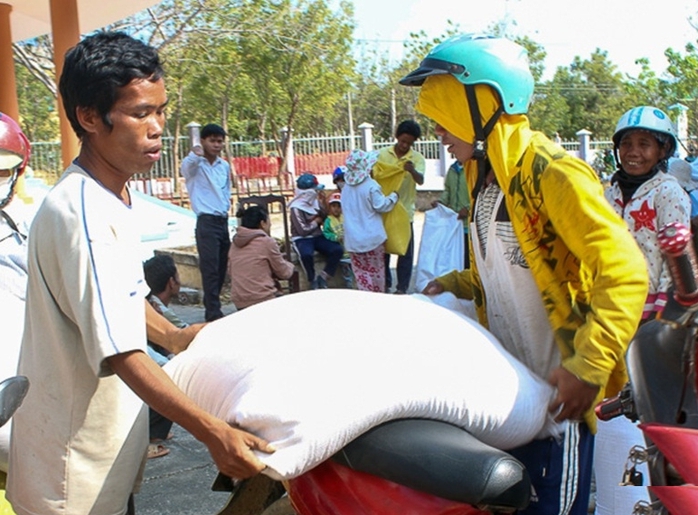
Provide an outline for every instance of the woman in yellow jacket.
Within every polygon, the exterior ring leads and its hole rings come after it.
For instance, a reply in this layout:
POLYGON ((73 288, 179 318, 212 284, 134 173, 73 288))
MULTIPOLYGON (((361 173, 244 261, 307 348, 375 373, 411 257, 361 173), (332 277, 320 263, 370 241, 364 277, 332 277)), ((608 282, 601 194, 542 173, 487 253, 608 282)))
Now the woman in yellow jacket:
POLYGON ((623 357, 640 319, 649 282, 643 256, 623 222, 604 199, 602 186, 592 169, 541 134, 531 130, 526 114, 534 89, 525 48, 505 39, 482 35, 464 35, 447 40, 430 52, 418 68, 400 81, 403 85, 422 86, 416 109, 435 122, 437 135, 463 165, 472 194, 470 229, 471 269, 442 277, 426 286, 427 295, 450 290, 460 297, 474 299, 479 318, 513 355, 558 389, 549 407, 559 425, 558 434, 545 436, 511 452, 528 467, 535 491, 530 507, 521 513, 582 515, 587 513, 595 426, 593 407, 600 399, 616 393, 627 380, 623 357))

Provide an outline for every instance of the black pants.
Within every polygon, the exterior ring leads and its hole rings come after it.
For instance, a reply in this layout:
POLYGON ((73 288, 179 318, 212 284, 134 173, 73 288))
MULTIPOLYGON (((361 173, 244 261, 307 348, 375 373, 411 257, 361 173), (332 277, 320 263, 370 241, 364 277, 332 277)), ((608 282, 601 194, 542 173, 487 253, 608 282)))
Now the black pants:
POLYGON ((211 321, 222 317, 220 294, 227 272, 227 266, 228 252, 231 244, 229 234, 227 217, 202 214, 198 216, 195 234, 199 258, 199 266, 201 274, 204 297, 205 321, 211 321))

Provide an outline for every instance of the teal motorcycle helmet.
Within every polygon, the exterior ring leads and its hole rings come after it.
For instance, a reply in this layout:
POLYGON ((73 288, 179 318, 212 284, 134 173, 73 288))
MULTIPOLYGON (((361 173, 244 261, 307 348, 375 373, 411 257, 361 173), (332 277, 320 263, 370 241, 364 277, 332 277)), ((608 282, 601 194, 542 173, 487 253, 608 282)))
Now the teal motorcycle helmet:
POLYGON ((434 75, 451 74, 460 82, 465 85, 485 84, 493 88, 498 94, 502 103, 502 110, 508 114, 526 114, 533 94, 534 80, 529 67, 528 53, 524 47, 505 38, 484 34, 464 34, 450 38, 437 46, 423 59, 418 68, 401 79, 399 83, 406 86, 421 86, 427 77, 434 75))
MULTIPOLYGON (((484 34, 471 33, 452 37, 433 48, 422 61, 417 69, 400 79, 399 83, 406 86, 421 86, 429 76, 450 74, 463 85, 470 111, 472 126, 474 130, 473 157, 477 162, 478 176, 470 198, 475 199, 483 186, 487 175, 491 167, 487 157, 487 139, 502 114, 515 115, 525 115, 528 111, 534 88, 534 80, 529 67, 528 52, 524 47, 505 38, 484 34), (479 85, 487 85, 499 95, 500 105, 488 120, 483 123, 475 89, 479 85)), ((475 210, 471 208, 471 219, 475 210)))

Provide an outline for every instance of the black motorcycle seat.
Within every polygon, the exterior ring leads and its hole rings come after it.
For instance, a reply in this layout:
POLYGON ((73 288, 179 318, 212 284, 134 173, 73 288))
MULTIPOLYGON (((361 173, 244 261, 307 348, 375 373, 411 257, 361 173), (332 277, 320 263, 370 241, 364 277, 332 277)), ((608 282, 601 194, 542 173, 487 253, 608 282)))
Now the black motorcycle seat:
POLYGON ((352 441, 334 456, 333 460, 354 470, 371 474, 416 490, 447 499, 474 505, 511 511, 525 508, 529 503, 531 491, 530 478, 524 466, 517 460, 505 452, 486 445, 461 428, 445 422, 421 419, 401 419, 388 422, 373 428, 352 441))

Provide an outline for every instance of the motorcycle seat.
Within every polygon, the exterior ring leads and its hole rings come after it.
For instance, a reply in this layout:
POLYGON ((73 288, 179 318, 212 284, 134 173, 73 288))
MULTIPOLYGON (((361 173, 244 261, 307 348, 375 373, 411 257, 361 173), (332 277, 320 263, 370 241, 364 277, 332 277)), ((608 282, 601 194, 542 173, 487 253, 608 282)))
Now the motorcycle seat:
POLYGON ((477 506, 510 511, 525 508, 529 503, 531 491, 530 478, 524 466, 517 460, 505 452, 486 445, 461 428, 445 422, 422 419, 399 419, 375 427, 358 437, 333 456, 333 460, 354 470, 370 474, 416 490, 447 499, 477 506))

